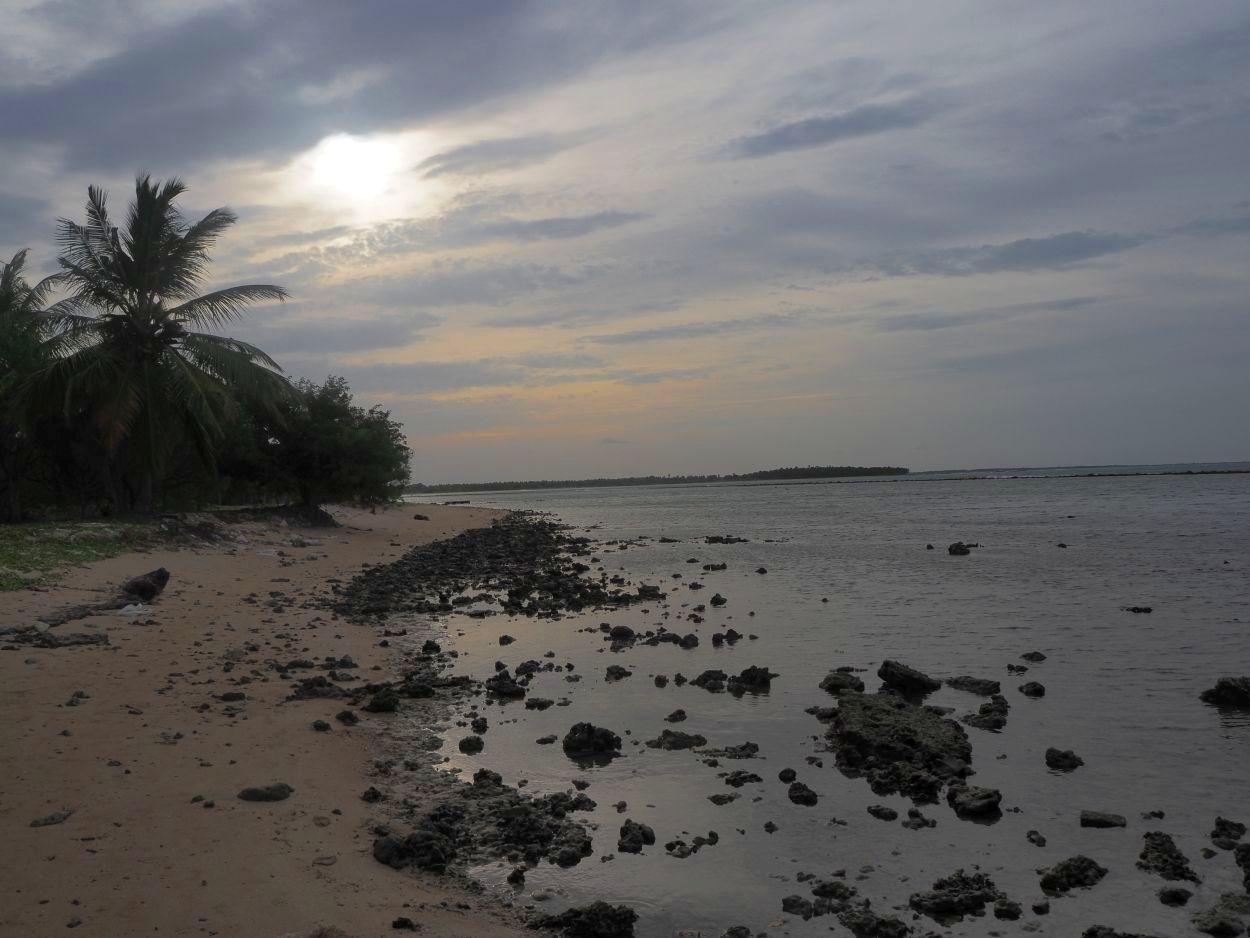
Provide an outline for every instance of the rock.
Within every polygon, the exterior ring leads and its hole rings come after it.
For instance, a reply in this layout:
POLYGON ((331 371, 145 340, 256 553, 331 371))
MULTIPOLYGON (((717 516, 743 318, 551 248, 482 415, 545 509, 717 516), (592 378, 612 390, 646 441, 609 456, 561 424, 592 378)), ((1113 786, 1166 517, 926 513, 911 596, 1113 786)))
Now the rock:
POLYGON ((1234 850, 1234 861, 1244 874, 1243 882, 1248 893, 1250 893, 1250 844, 1238 844, 1234 850))
POLYGON ((614 664, 607 667, 605 674, 606 680, 611 681, 616 681, 633 676, 631 671, 622 666, 614 664))
POLYGON ((924 816, 921 811, 914 807, 907 810, 908 818, 900 825, 910 830, 920 830, 928 828, 933 828, 937 826, 937 822, 924 816))
POLYGON ((704 736, 697 734, 689 734, 672 730, 666 729, 661 731, 660 737, 646 742, 646 747, 668 751, 689 749, 707 745, 707 740, 704 736))
POLYGON ((489 695, 503 699, 521 699, 527 694, 526 688, 518 684, 506 668, 499 671, 483 682, 485 689, 489 695))
POLYGON ((401 869, 411 864, 419 869, 444 874, 448 865, 456 857, 456 849, 450 838, 437 830, 420 829, 402 838, 387 836, 374 840, 373 855, 376 860, 395 869, 401 869))
POLYGON ((610 639, 614 641, 633 641, 636 637, 634 630, 628 626, 624 625, 618 625, 611 628, 608 634, 610 639))
POLYGON ((695 648, 699 645, 699 637, 693 633, 688 633, 680 638, 677 644, 682 648, 687 650, 695 648))
POLYGON ((1073 888, 1088 888, 1094 886, 1104 878, 1108 870, 1084 855, 1077 855, 1061 861, 1044 872, 1040 880, 1041 888, 1048 893, 1059 893, 1066 892, 1073 888))
POLYGON ((797 774, 795 770, 791 768, 784 768, 778 773, 778 777, 781 782, 788 784, 796 780, 797 774))
POLYGON ((1126 826, 1126 817, 1112 813, 1093 811, 1082 811, 1080 815, 1080 826, 1084 828, 1109 828, 1126 826))
POLYGON ((763 780, 758 774, 744 770, 735 770, 727 774, 725 778, 725 783, 730 786, 736 788, 740 788, 747 784, 753 784, 762 782, 763 780))
POLYGON ((1038 847, 1045 847, 1047 843, 1046 838, 1036 830, 1029 830, 1026 834, 1026 839, 1032 844, 1038 847))
POLYGON ((895 689, 906 695, 921 696, 940 689, 941 682, 911 667, 891 659, 886 659, 879 668, 877 673, 885 685, 895 689))
POLYGON ((998 681, 967 676, 960 676, 947 679, 945 683, 953 688, 986 697, 1001 693, 1001 687, 998 681))
POLYGON ((1183 887, 1171 886, 1160 888, 1157 894, 1160 902, 1165 905, 1173 907, 1180 907, 1186 905, 1193 894, 1193 892, 1183 887))
POLYGON ((647 825, 627 819, 620 829, 617 848, 618 852, 635 853, 641 853, 643 846, 655 844, 656 840, 653 829, 647 825))
POLYGON ((1033 681, 1022 685, 1018 689, 1023 695, 1033 698, 1039 698, 1044 696, 1046 691, 1044 686, 1038 682, 1033 681))
POLYGON ((1031 651, 1020 655, 1021 659, 1034 663, 1038 663, 1047 660, 1047 656, 1039 651, 1031 651))
POLYGON ((1045 915, 1050 913, 1050 901, 1042 900, 1032 903, 1031 908, 1035 915, 1045 915))
POLYGON ((59 812, 55 812, 46 816, 30 821, 29 826, 33 828, 37 828, 51 826, 55 826, 63 823, 74 814, 74 809, 59 812))
POLYGON ((782 903, 782 911, 788 914, 799 916, 805 920, 810 920, 813 916, 813 903, 804 897, 797 895, 792 895, 783 898, 782 903))
POLYGON ((666 722, 674 723, 686 721, 687 717, 686 710, 678 708, 664 718, 666 722))
POLYGON ((1246 931, 1245 920, 1250 917, 1250 896, 1226 893, 1209 909, 1194 914, 1191 918, 1191 922, 1198 931, 1221 938, 1239 936, 1246 931))
POLYGON ((530 697, 525 700, 525 709, 530 710, 543 711, 555 705, 555 701, 548 698, 530 697))
POLYGON ((947 793, 947 800, 958 816, 962 818, 985 818, 996 817, 1002 813, 999 807, 1002 796, 998 790, 989 788, 959 784, 952 784, 947 793))
POLYGON ((1205 691, 1200 695, 1200 699, 1204 702, 1220 707, 1246 709, 1250 709, 1250 677, 1222 677, 1216 682, 1215 686, 1205 691))
POLYGON ((864 691, 865 687, 864 682, 853 674, 841 671, 832 671, 820 683, 819 688, 835 696, 840 696, 845 693, 853 692, 860 693, 864 691))
POLYGON ((429 516, 419 513, 414 513, 413 520, 422 521, 426 521, 430 520, 429 516))
POLYGON ((501 646, 506 646, 515 642, 515 638, 508 634, 501 634, 498 639, 498 644, 501 646))
POLYGON ((484 741, 482 737, 475 734, 463 737, 458 744, 459 751, 465 754, 474 755, 483 751, 484 747, 484 741))
POLYGON ((715 607, 719 607, 727 604, 728 600, 720 594, 716 592, 709 601, 709 604, 715 607))
POLYGON ((538 738, 534 741, 539 745, 550 745, 559 741, 559 737, 555 734, 550 734, 538 738))
POLYGON ((568 754, 574 756, 599 755, 610 755, 619 753, 621 746, 621 738, 611 731, 586 722, 582 722, 574 725, 565 736, 562 743, 564 751, 568 754))
POLYGON ((868 806, 867 813, 873 817, 883 821, 895 821, 898 817, 898 812, 895 810, 886 806, 877 804, 868 806))
POLYGON ((1000 693, 992 696, 990 700, 981 705, 977 713, 964 715, 959 719, 966 724, 978 728, 996 732, 1002 730, 1006 725, 1010 707, 1008 702, 1000 693))
POLYGON ((331 724, 324 720, 319 719, 312 722, 312 728, 318 732, 328 732, 331 728, 331 724))
POLYGON ((953 556, 965 556, 970 555, 971 551, 970 547, 962 542, 956 542, 948 545, 948 553, 953 556))
POLYGON ((1237 843, 1247 834, 1247 826, 1242 823, 1217 816, 1210 837, 1215 846, 1225 850, 1233 850, 1237 843))
POLYGON ((363 710, 374 713, 393 713, 399 708, 399 694, 393 687, 387 686, 379 691, 364 705, 363 710))
POLYGON ((596 901, 587 906, 571 908, 557 915, 541 916, 533 921, 533 927, 558 930, 564 938, 632 938, 638 913, 624 905, 614 906, 602 901, 596 901))
POLYGON ((1136 865, 1138 869, 1156 874, 1167 880, 1200 882, 1199 877, 1189 866, 1187 859, 1176 845, 1172 837, 1165 833, 1156 831, 1143 834, 1144 845, 1136 865))
POLYGON ((405 916, 401 916, 394 919, 391 924, 392 930, 418 931, 420 926, 411 919, 405 916))
POLYGON ((911 929, 896 917, 879 915, 866 908, 852 908, 844 911, 838 915, 839 922, 857 938, 907 938, 911 933, 911 929))
POLYGON ((1022 908, 1020 904, 1003 896, 996 901, 993 912, 995 917, 1002 920, 1016 921, 1022 916, 1022 908))
POLYGON ((280 782, 264 786, 248 787, 241 790, 237 796, 240 800, 256 802, 273 802, 285 800, 295 791, 292 787, 280 782))
POLYGON ((1083 760, 1071 750, 1061 750, 1052 747, 1047 749, 1045 753, 1045 762, 1048 767, 1055 770, 1067 772, 1073 771, 1084 764, 1083 760))
POLYGON ((143 602, 150 602, 154 599, 165 589, 170 577, 170 573, 166 568, 162 567, 130 579, 120 588, 122 592, 143 602))
POLYGON ((667 686, 669 680, 666 675, 656 675, 653 682, 656 687, 661 689, 667 686))
POLYGON ((801 782, 795 781, 789 787, 788 792, 788 796, 791 801, 797 805, 806 806, 815 806, 818 801, 818 797, 817 793, 801 782))
POLYGON ((901 793, 918 802, 935 802, 943 783, 960 780, 970 773, 971 747, 965 732, 958 724, 926 708, 909 703, 891 694, 852 694, 842 697, 827 734, 839 767, 845 774, 865 777, 873 791, 880 795, 901 793))
POLYGON ((725 687, 728 677, 724 671, 717 669, 708 669, 690 681, 691 685, 713 692, 722 691, 725 687))
POLYGON ((359 723, 359 718, 352 710, 344 710, 337 713, 335 719, 347 726, 355 725, 359 723))

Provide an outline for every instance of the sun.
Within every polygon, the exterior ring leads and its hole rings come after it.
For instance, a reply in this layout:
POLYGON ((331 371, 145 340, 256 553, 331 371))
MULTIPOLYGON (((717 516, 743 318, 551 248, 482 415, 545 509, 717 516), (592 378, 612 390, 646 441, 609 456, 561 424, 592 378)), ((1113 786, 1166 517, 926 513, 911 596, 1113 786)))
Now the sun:
POLYGON ((307 154, 309 181, 313 187, 355 202, 371 202, 386 194, 401 166, 401 154, 399 148, 390 141, 338 134, 324 139, 307 154))

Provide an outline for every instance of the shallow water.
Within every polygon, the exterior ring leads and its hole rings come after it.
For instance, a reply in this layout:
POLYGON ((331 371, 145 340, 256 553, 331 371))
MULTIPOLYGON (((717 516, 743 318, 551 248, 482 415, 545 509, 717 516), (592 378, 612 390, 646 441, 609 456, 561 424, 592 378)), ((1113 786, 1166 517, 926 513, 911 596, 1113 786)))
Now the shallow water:
MULTIPOLYGON (((490 768, 538 793, 567 788, 574 777, 588 778, 599 809, 582 817, 598 824, 594 855, 569 871, 546 865, 530 872, 518 903, 547 891, 551 910, 600 898, 637 907, 639 936, 670 936, 683 929, 716 936, 733 923, 787 935, 846 934, 832 917, 804 921, 781 913, 782 897, 811 894, 795 875, 842 870, 879 911, 906 905, 907 897, 958 868, 978 866, 1026 910, 1019 923, 970 918, 949 928, 954 935, 1015 934, 1032 922, 1037 934, 1076 935, 1093 923, 1158 934, 1194 934, 1187 918, 1224 891, 1241 891, 1241 876, 1228 852, 1207 860, 1200 855, 1216 814, 1250 822, 1250 716, 1213 710, 1197 698, 1220 674, 1250 674, 1250 475, 1034 479, 833 485, 687 486, 467 494, 474 504, 549 511, 601 541, 667 536, 681 541, 597 550, 607 572, 668 586, 668 604, 554 620, 452 618, 459 672, 487 678, 497 658, 510 666, 552 651, 584 678, 569 684, 560 672, 535 675, 529 694, 571 701, 543 712, 490 705, 484 753, 464 757, 449 738, 450 768, 490 768), (803 710, 835 702, 816 686, 827 672, 843 664, 861 668, 871 691, 876 668, 890 656, 941 678, 963 674, 999 679, 1012 709, 1002 734, 970 729, 976 783, 1001 789, 1005 815, 993 826, 959 820, 944 803, 921 808, 938 826, 917 832, 869 817, 865 806, 885 803, 905 815, 907 799, 875 796, 864 781, 843 777, 822 745, 823 726, 803 710), (1166 909, 1154 896, 1164 881, 1134 869, 1143 831, 1169 831, 1204 881, 1187 910, 1166 909), (609 727, 626 738, 625 757, 588 769, 534 740, 583 720, 609 727), (706 766, 695 753, 654 751, 640 744, 670 725, 662 717, 681 706, 690 717, 673 728, 705 735, 713 747, 757 741, 763 758, 706 766), (1083 852, 1111 869, 1102 884, 1053 901, 1049 916, 1033 916, 1029 904, 1042 898, 1036 869, 1083 852), (688 686, 655 689, 652 676, 717 668, 734 673, 754 663, 778 672, 770 693, 737 698, 688 686), (669 644, 610 652, 598 623, 697 632, 702 644, 689 652, 669 644), (618 827, 626 816, 653 826, 660 843, 639 855, 615 854, 618 827), (816 808, 791 804, 776 773, 789 766, 821 796, 816 808), (718 808, 706 796, 729 791, 718 772, 752 770, 765 780, 739 789, 740 799, 718 808), (665 855, 662 843, 714 830, 721 840, 684 860, 665 855), (1069 776, 1048 771, 1041 756, 1048 746, 1074 749, 1087 763, 1069 776), (1077 824, 1082 808, 1120 813, 1130 819, 1125 830, 1087 830, 1077 824), (684 613, 719 590, 730 602, 698 626, 682 624, 684 613), (716 648, 709 636, 730 626, 759 639, 716 648), (1005 669, 1035 648, 1049 657, 1020 678, 1005 669), (944 547, 957 539, 981 544, 969 557, 950 557, 944 547), (1044 699, 1027 699, 1015 689, 1033 678, 1047 686, 1044 699), (626 665, 635 676, 612 684, 603 679, 608 664, 626 665), (704 545, 707 534, 737 534, 749 544, 704 545), (1043 849, 1025 841, 1029 828, 1049 838, 1043 849), (727 571, 703 573, 701 564, 727 562, 727 571), (1128 605, 1152 605, 1149 616, 1123 611, 1128 605), (497 637, 506 631, 517 642, 501 649, 497 637), (1151 809, 1167 812, 1163 820, 1141 820, 1151 809)), ((973 712, 982 699, 944 687, 927 702, 973 712)), ((501 865, 477 873, 506 893, 501 865)))

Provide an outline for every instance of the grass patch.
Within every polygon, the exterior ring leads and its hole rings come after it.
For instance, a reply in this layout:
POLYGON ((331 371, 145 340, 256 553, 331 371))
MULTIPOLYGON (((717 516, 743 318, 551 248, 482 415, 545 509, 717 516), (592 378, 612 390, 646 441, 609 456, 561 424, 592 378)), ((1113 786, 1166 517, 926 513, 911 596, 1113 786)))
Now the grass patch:
POLYGON ((0 592, 51 584, 71 566, 100 560, 149 547, 158 540, 157 527, 152 523, 120 522, 61 523, 43 522, 26 524, 0 525, 0 592))

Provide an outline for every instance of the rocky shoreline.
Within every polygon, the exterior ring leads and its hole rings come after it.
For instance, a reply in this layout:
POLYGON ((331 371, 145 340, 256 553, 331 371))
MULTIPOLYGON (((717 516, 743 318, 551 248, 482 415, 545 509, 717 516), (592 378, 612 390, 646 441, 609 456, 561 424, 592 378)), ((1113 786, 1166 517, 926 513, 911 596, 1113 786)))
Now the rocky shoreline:
MULTIPOLYGON (((419 550, 336 589, 335 611, 357 619, 389 624, 406 615, 510 616, 555 619, 591 610, 606 612, 652 602, 666 619, 677 610, 663 588, 608 575, 595 553, 605 546, 566 535, 551 521, 515 515, 489 529, 419 550)), ((897 660, 885 660, 877 670, 882 689, 871 694, 851 667, 834 670, 820 683, 836 705, 810 709, 828 727, 825 743, 840 772, 866 781, 873 792, 913 799, 904 825, 922 829, 936 824, 920 810, 944 798, 956 819, 991 824, 1010 808, 1010 794, 972 784, 975 740, 969 733, 1005 731, 1010 707, 998 680, 959 674, 941 681, 897 660), (979 709, 953 720, 946 709, 927 706, 923 698, 945 685, 983 699, 979 709)), ((597 806, 583 786, 533 797, 503 783, 501 774, 482 767, 469 783, 453 783, 441 772, 444 794, 433 809, 409 809, 402 782, 379 799, 392 802, 391 823, 377 825, 373 855, 386 866, 461 875, 472 865, 498 860, 513 865, 508 884, 522 890, 527 873, 542 864, 574 867, 597 850, 608 860, 610 846, 575 818, 597 806)), ((845 879, 808 877, 811 894, 787 896, 780 910, 803 921, 829 914, 857 938, 930 934, 922 920, 943 924, 990 912, 1004 924, 1020 921, 1024 932, 1036 931, 1057 895, 1097 886, 1108 870, 1088 856, 1076 855, 1038 871, 1038 891, 1026 920, 1025 903, 1005 894, 984 872, 957 871, 879 911, 845 879)), ((457 655, 428 640, 419 653, 407 655, 402 682, 360 689, 374 695, 443 697, 474 730, 460 740, 460 752, 479 753, 490 722, 480 701, 544 709, 558 702, 528 693, 533 676, 562 670, 549 659, 496 664, 496 673, 481 681, 442 677, 457 655)), ((554 915, 542 914, 530 903, 526 921, 577 938, 617 938, 634 934, 636 916, 628 906, 601 901, 554 915)), ((1165 831, 1145 831, 1139 869, 1166 882, 1157 892, 1162 905, 1184 905, 1193 893, 1169 882, 1198 880, 1187 859, 1165 831)), ((1191 916, 1197 933, 1239 935, 1250 918, 1250 899, 1230 892, 1191 916)), ((661 626, 644 631, 604 623, 601 629, 613 652, 627 652, 634 645, 696 647, 700 636, 661 626)), ((578 723, 564 736, 564 750, 572 759, 609 760, 621 751, 621 737, 607 728, 578 723)), ((776 674, 754 665, 739 674, 705 670, 688 683, 710 691, 765 692, 776 674)), ((1218 818, 1213 839, 1246 873, 1250 891, 1250 850, 1239 822, 1218 818)), ((709 752, 705 737, 666 729, 646 746, 667 750, 692 749, 711 765, 737 752, 709 752)), ((615 850, 635 854, 658 839, 651 827, 625 817, 615 850)), ((1085 762, 1076 753, 1052 747, 1045 754, 1046 769, 1073 773, 1085 762)), ((794 805, 816 805, 818 796, 788 769, 780 773, 794 805)), ((1241 681, 1226 678, 1203 698, 1214 704, 1236 706, 1241 681)), ((712 834, 664 843, 669 856, 688 856, 718 839, 712 834)), ((1122 816, 1086 810, 1081 827, 1125 826, 1122 816)), ((1046 661, 1046 654, 1030 650, 1005 669, 1018 676, 1046 661)), ((730 788, 764 782, 757 773, 737 769, 724 775, 730 788)), ((1100 924, 1090 924, 1085 938, 1132 938, 1100 924)), ((1034 700, 1046 693, 1038 681, 1023 681, 1016 692, 1034 700)), ((698 628, 705 606, 682 604, 684 618, 698 628)), ((399 761, 378 764, 379 779, 395 780, 399 761)), ((611 665, 606 680, 619 682, 633 674, 627 667, 611 665)), ((898 812, 880 805, 868 809, 879 820, 896 820, 898 812)), ((712 637, 717 645, 746 637, 731 628, 712 637)), ((756 934, 740 926, 728 926, 725 936, 756 934)), ((1044 846, 1045 835, 1030 830, 1029 842, 1044 846)), ((668 722, 685 721, 686 710, 676 710, 668 722)), ((731 792, 711 800, 726 804, 738 796, 731 792)), ((748 742, 742 752, 749 757, 759 748, 748 742)), ((668 676, 656 675, 657 689, 669 683, 668 676)), ((733 543, 719 534, 707 543, 733 543)), ((437 756, 420 768, 431 771, 437 756)))

